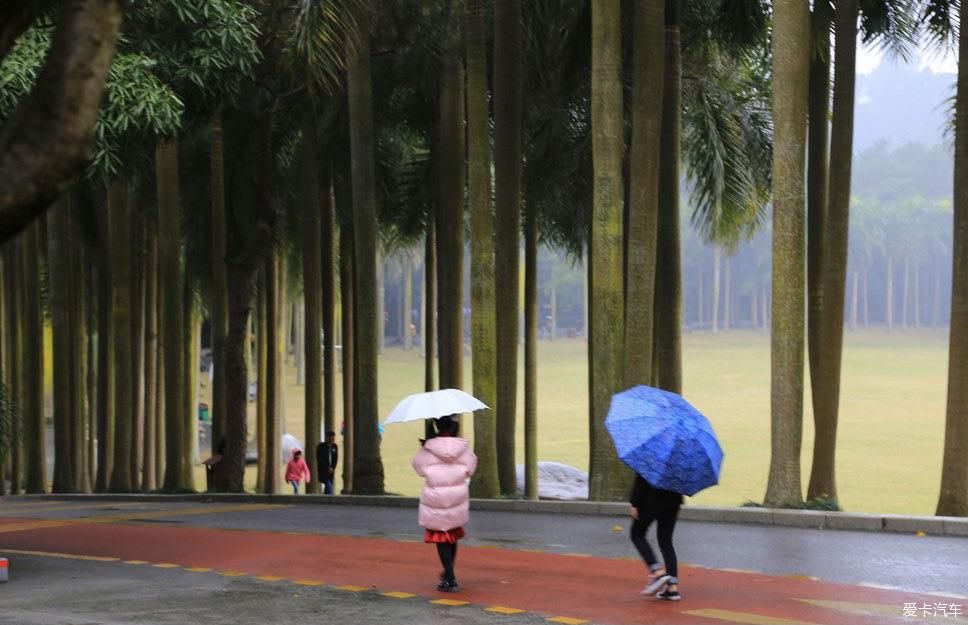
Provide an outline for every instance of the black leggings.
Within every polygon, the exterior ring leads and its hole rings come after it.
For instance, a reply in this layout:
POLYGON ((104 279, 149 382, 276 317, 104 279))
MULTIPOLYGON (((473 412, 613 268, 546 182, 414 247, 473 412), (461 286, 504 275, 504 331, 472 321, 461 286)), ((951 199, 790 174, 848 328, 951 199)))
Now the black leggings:
POLYGON ((667 574, 677 579, 677 559, 673 543, 673 534, 679 510, 677 506, 674 510, 657 514, 649 510, 642 508, 638 509, 639 518, 633 521, 630 532, 631 540, 645 562, 653 570, 657 563, 657 559, 646 538, 647 529, 653 522, 657 522, 657 539, 667 574))
POLYGON ((443 575, 444 581, 452 582, 455 580, 454 567, 457 550, 457 542, 453 543, 437 543, 436 546, 439 557, 444 569, 443 575))

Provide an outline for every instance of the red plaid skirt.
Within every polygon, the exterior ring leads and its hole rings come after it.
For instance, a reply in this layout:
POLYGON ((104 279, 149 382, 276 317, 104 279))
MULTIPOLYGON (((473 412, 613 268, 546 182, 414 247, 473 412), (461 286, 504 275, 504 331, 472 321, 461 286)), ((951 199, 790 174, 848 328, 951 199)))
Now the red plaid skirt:
POLYGON ((455 544, 460 539, 464 537, 465 533, 462 527, 458 527, 447 531, 443 531, 427 529, 425 531, 425 543, 438 543, 455 544))

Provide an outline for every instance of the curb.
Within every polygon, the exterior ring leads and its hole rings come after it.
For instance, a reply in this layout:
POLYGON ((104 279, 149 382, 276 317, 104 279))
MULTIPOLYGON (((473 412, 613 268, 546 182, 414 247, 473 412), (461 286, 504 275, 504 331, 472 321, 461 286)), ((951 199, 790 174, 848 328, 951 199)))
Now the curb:
MULTIPOLYGON (((893 515, 758 508, 734 508, 686 505, 682 508, 679 518, 686 521, 712 523, 725 523, 827 530, 860 531, 959 537, 968 537, 968 518, 954 517, 893 515)), ((416 497, 360 495, 280 495, 200 493, 196 494, 82 494, 28 495, 0 497, 0 511, 4 502, 52 499, 67 501, 105 501, 292 504, 343 505, 414 508, 419 504, 416 497)), ((629 504, 616 502, 473 499, 470 506, 472 510, 544 514, 557 514, 589 516, 625 516, 629 504)))

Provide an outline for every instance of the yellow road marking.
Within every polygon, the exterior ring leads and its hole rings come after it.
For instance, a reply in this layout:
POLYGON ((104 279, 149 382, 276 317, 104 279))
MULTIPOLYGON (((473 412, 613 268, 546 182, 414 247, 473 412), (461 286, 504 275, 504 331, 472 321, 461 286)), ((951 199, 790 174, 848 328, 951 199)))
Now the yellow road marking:
POLYGON ((514 614, 520 614, 525 612, 525 610, 515 608, 500 606, 492 606, 484 609, 486 611, 496 613, 509 615, 514 614))
POLYGON ((159 563, 151 565, 156 568, 169 569, 180 568, 178 564, 168 563, 159 563))
POLYGON ((902 608, 897 605, 888 604, 868 603, 811 599, 795 599, 798 601, 812 605, 858 615, 884 616, 891 617, 901 617, 903 612, 902 608))
POLYGON ((339 590, 342 590, 352 592, 362 592, 368 589, 365 587, 350 585, 342 585, 344 586, 339 586, 335 587, 339 590))
POLYGON ((740 623, 748 625, 812 625, 801 621, 781 618, 751 613, 717 609, 700 609, 691 611, 684 612, 684 614, 705 618, 721 620, 734 623, 740 623))
POLYGON ((120 560, 114 557, 107 557, 91 556, 74 554, 55 552, 47 552, 26 550, 8 549, 4 548, 2 552, 6 553, 35 556, 89 561, 110 562, 120 560))
POLYGON ((211 572, 212 570, 211 568, 199 567, 192 567, 188 568, 183 569, 188 572, 197 572, 195 573, 211 572))
POLYGON ((460 606, 469 605, 469 601, 465 601, 450 599, 437 599, 430 602, 437 605, 452 606, 460 606))
POLYGON ((246 572, 230 571, 219 571, 218 574, 222 576, 231 577, 241 577, 246 575, 246 572))
POLYGON ((588 558, 592 556, 590 554, 580 553, 565 553, 561 555, 573 557, 579 557, 588 558))
POLYGON ((258 576, 257 579, 268 582, 276 582, 284 580, 286 578, 277 576, 265 575, 267 576, 258 576))
POLYGON ((587 620, 569 617, 561 616, 554 617, 546 618, 547 621, 556 623, 560 623, 564 625, 581 625, 588 622, 587 620))
POLYGON ((292 582, 298 585, 313 587, 323 585, 323 582, 314 580, 295 580, 292 582))
POLYGON ((140 560, 128 560, 124 561, 124 563, 132 565, 139 565, 148 564, 148 561, 140 560))
POLYGON ((402 599, 406 599, 416 597, 417 595, 410 593, 395 591, 381 593, 384 596, 394 598, 402 599))

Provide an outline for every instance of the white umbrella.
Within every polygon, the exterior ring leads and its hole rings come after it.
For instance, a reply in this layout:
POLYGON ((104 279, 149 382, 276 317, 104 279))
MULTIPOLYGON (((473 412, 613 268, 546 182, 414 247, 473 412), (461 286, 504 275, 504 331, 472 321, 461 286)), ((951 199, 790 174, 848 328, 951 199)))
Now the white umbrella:
POLYGON ((393 410, 385 423, 389 424, 423 420, 457 414, 466 413, 489 408, 486 405, 471 395, 458 389, 443 389, 441 390, 411 395, 401 401, 393 410))

